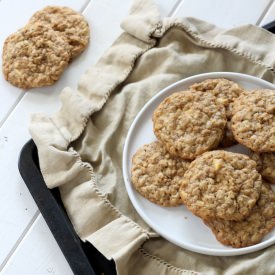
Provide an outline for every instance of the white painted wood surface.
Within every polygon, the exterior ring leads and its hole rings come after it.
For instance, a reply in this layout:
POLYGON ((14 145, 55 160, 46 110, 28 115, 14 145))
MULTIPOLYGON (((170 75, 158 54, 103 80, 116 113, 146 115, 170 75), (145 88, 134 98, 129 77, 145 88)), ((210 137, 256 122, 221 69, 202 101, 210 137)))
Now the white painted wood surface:
POLYGON ((55 240, 47 226, 44 220, 40 215, 34 223, 24 238, 20 243, 17 248, 16 253, 13 254, 4 268, 2 273, 8 275, 22 274, 53 275, 69 275, 74 274, 68 265, 64 256, 60 251, 58 246, 55 240))
MULTIPOLYGON (((0 209, 0 274, 73 274, 39 212, 33 200, 19 174, 17 167, 19 152, 23 145, 30 137, 27 129, 31 112, 41 112, 51 114, 59 108, 58 96, 62 88, 66 86, 76 87, 78 78, 91 66, 95 63, 121 31, 119 25, 121 21, 127 14, 132 0, 56 0, 43 0, 38 1, 32 0, 0 0, 0 32, 1 52, 4 39, 11 33, 24 25, 33 12, 49 4, 69 6, 83 13, 91 27, 91 40, 88 49, 72 63, 57 83, 51 87, 36 89, 24 92, 8 84, 0 72, 0 179, 0 188, 1 192, 0 209)), ((247 23, 257 24, 270 21, 275 19, 275 9, 273 1, 267 0, 222 0, 157 0, 162 16, 194 16, 211 22, 223 27, 232 27, 247 23)))
POLYGON ((230 28, 249 23, 256 24, 264 15, 272 0, 233 0, 209 0, 205 1, 201 0, 186 0, 179 6, 178 13, 181 16, 190 16, 199 18, 217 25, 218 26, 224 28, 230 28))

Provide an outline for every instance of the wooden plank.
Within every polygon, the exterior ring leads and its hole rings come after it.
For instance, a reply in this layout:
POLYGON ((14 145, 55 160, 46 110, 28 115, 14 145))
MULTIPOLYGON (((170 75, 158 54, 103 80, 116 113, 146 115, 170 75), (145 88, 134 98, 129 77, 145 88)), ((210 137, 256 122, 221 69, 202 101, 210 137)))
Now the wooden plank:
POLYGON ((196 0, 184 0, 177 10, 176 16, 187 16, 196 17, 203 20, 213 23, 220 27, 226 28, 230 28, 249 23, 256 24, 261 16, 263 12, 269 4, 271 0, 241 0, 243 1, 235 0, 210 0, 206 1, 196 0))
POLYGON ((69 275, 73 273, 68 264, 65 258, 57 244, 48 227, 44 220, 40 214, 38 218, 33 225, 30 231, 26 235, 24 239, 17 248, 16 253, 12 255, 4 269, 3 268, 2 273, 6 275, 23 274, 31 274, 48 275, 52 274, 57 275, 69 275))
MULTIPOLYGON (((42 0, 38 1, 28 0, 21 1, 11 0, 2 0, 0 3, 0 46, 1 44, 0 52, 0 56, 2 56, 2 46, 6 37, 17 30, 22 27, 26 24, 33 13, 47 5, 62 5, 70 7, 80 12, 87 4, 90 0, 81 0, 77 1, 71 0, 60 0, 56 1, 52 0, 42 0)), ((0 65, 1 69, 0 78, 0 126, 10 111, 16 104, 19 101, 23 94, 22 90, 13 86, 7 82, 5 80, 2 73, 2 58, 0 58, 0 65)))
MULTIPOLYGON (((58 96, 62 88, 66 86, 76 87, 79 78, 89 67, 93 65, 109 46, 121 31, 120 26, 120 22, 128 13, 132 1, 126 0, 120 0, 120 7, 117 9, 117 2, 110 0, 93 0, 83 14, 88 20, 92 30, 90 44, 87 50, 71 64, 62 77, 56 84, 50 87, 30 90, 28 93, 24 94, 23 98, 10 115, 0 129, 0 164, 0 175, 3 180, 0 183, 0 188, 6 191, 0 202, 0 213, 1 217, 0 224, 1 239, 5 240, 1 242, 0 251, 0 263, 7 260, 5 257, 15 249, 17 241, 32 221, 32 217, 35 215, 36 207, 17 170, 17 162, 19 151, 23 145, 30 137, 27 129, 31 113, 41 112, 51 114, 59 108, 59 104, 58 96)), ((166 8, 168 14, 174 7, 176 1, 169 1, 169 6, 166 0, 160 0, 156 1, 162 6, 162 14, 166 8)), ((43 258, 40 244, 31 243, 33 250, 33 255, 37 255, 37 258, 43 258)), ((49 234, 44 234, 44 242, 48 243, 49 234)), ((36 266, 36 260, 33 258, 33 265, 36 266)), ((18 266, 13 260, 13 265, 18 266)), ((29 258, 28 253, 24 257, 29 258)), ((36 231, 35 227, 31 231, 36 231)))

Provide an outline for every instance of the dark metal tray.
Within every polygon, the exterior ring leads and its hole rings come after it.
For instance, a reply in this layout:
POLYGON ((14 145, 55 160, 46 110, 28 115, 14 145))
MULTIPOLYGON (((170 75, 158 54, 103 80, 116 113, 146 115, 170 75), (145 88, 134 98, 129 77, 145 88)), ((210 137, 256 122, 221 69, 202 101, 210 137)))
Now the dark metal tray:
POLYGON ((76 233, 67 215, 62 203, 59 192, 57 188, 51 190, 47 188, 40 171, 38 158, 37 149, 33 141, 31 140, 25 144, 21 151, 19 161, 19 170, 22 177, 43 216, 63 253, 71 268, 75 275, 81 275, 110 275, 116 274, 114 262, 108 260, 88 242, 82 242, 76 233))

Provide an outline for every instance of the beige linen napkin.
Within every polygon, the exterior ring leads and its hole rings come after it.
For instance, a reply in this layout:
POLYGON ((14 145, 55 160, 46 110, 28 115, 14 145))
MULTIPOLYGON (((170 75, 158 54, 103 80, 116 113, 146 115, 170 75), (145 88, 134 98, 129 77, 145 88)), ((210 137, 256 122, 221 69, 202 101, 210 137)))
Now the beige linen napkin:
POLYGON ((147 101, 164 87, 180 79, 199 73, 215 71, 229 71, 245 73, 262 78, 274 83, 275 79, 274 67, 275 61, 275 37, 266 31, 251 25, 225 30, 205 22, 192 18, 169 18, 161 19, 152 0, 140 0, 134 2, 130 14, 122 23, 122 27, 125 31, 102 57, 97 64, 88 70, 79 80, 77 91, 67 87, 61 92, 62 109, 51 117, 38 114, 33 115, 30 127, 31 134, 38 148, 41 170, 46 183, 49 188, 59 187, 64 205, 76 231, 82 240, 90 242, 108 258, 115 260, 118 274, 124 275, 163 274, 195 274, 199 273, 216 274, 275 274, 274 258, 275 246, 248 255, 232 257, 217 257, 197 254, 178 247, 158 236, 139 216, 129 200, 122 177, 122 156, 123 146, 127 132, 135 116, 147 101))

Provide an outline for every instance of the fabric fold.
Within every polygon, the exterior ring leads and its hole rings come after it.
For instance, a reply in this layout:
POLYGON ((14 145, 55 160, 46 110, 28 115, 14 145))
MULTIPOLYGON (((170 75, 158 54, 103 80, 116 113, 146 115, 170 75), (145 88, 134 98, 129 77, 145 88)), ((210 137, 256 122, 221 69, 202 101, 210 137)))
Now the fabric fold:
POLYGON ((157 6, 154 1, 150 0, 145 1, 135 0, 131 8, 129 15, 123 20, 121 24, 121 28, 128 33, 142 41, 149 43, 152 41, 151 35, 157 30, 160 30, 162 26, 162 22, 157 6))

